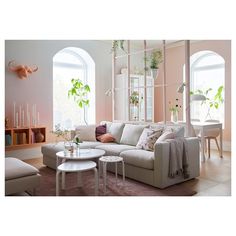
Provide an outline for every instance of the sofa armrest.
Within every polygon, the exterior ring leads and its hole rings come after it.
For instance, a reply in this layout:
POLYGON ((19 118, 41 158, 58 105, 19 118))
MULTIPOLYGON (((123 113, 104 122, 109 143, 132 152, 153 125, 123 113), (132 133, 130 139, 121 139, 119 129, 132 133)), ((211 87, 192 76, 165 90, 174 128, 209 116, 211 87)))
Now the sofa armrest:
MULTIPOLYGON (((169 147, 170 143, 164 141, 162 142, 156 143, 154 147, 154 181, 156 186, 160 188, 164 188, 175 183, 183 181, 183 177, 179 176, 174 178, 170 178, 168 177, 169 167, 170 148, 169 147)), ((198 138, 194 137, 190 137, 192 138, 186 138, 188 147, 189 157, 189 170, 190 176, 188 179, 194 178, 198 176, 199 176, 200 172, 199 155, 199 143, 198 138)))

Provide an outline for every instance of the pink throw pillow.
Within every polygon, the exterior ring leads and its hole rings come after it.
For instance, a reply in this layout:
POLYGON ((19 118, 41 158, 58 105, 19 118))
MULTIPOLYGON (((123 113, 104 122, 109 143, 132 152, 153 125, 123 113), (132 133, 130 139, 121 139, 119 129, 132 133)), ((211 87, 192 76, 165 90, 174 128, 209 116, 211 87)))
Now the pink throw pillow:
POLYGON ((110 133, 106 133, 106 134, 101 135, 97 137, 97 140, 103 143, 105 143, 114 142, 115 140, 115 139, 110 133))

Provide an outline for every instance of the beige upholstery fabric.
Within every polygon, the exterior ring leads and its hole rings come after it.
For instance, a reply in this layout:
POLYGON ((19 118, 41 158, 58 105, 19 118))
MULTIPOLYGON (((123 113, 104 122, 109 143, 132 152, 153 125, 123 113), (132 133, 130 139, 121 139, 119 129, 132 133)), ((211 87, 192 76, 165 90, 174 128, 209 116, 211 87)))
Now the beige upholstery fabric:
POLYGON ((5 159, 5 195, 9 195, 23 192, 28 191, 34 191, 40 184, 40 177, 41 177, 38 170, 34 167, 22 161, 15 158, 9 157, 5 159))
POLYGON ((137 149, 136 147, 128 145, 123 145, 119 144, 121 145, 100 145, 95 148, 100 149, 101 149, 105 151, 106 152, 105 155, 115 155, 119 156, 121 152, 128 150, 137 149))
POLYGON ((144 129, 145 128, 149 126, 145 125, 140 125, 126 124, 123 131, 121 138, 120 143, 130 145, 136 146, 142 133, 144 129))
POLYGON ((9 157, 5 159, 5 180, 15 179, 18 178, 33 175, 37 174, 40 171, 34 167, 22 161, 15 158, 14 158, 9 157))
POLYGON ((107 126, 107 133, 109 133, 115 138, 115 142, 120 143, 120 140, 122 135, 123 129, 125 125, 124 123, 112 123, 112 124, 107 126))
POLYGON ((80 140, 85 141, 96 141, 96 134, 95 136, 96 125, 81 125, 76 127, 76 136, 80 138, 80 140))
POLYGON ((127 150, 129 151, 124 151, 120 153, 120 156, 123 157, 125 163, 139 167, 147 169, 149 169, 153 170, 154 168, 154 152, 143 150, 127 150))

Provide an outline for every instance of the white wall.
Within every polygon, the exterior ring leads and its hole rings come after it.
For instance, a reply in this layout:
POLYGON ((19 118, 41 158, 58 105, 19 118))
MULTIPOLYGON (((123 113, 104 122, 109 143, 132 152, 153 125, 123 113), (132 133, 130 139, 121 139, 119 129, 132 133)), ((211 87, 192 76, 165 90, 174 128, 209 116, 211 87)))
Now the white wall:
POLYGON ((111 120, 111 98, 106 96, 105 95, 105 91, 111 87, 111 56, 110 52, 111 48, 110 44, 102 41, 92 40, 5 40, 5 62, 6 66, 5 87, 5 107, 6 117, 9 117, 12 122, 13 100, 20 104, 28 103, 37 105, 37 109, 40 113, 40 123, 41 123, 47 126, 48 136, 51 129, 52 131, 53 111, 53 56, 60 50, 66 47, 78 47, 87 51, 95 62, 95 75, 96 79, 95 83, 96 89, 96 122, 98 123, 102 120, 111 120), (38 71, 30 75, 27 80, 19 80, 14 73, 8 71, 7 67, 8 61, 15 60, 18 64, 35 65, 39 67, 38 71))

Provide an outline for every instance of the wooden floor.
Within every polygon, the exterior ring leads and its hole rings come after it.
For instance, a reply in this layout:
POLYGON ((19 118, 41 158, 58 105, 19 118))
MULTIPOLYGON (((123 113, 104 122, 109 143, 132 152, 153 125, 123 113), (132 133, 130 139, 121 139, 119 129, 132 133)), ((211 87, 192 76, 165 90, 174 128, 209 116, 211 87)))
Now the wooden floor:
POLYGON ((197 192, 196 196, 231 196, 231 152, 224 152, 223 154, 223 158, 220 158, 218 152, 214 150, 211 150, 211 157, 209 160, 206 156, 206 160, 205 163, 201 162, 201 164, 200 177, 194 180, 189 181, 182 184, 188 186, 197 192))

